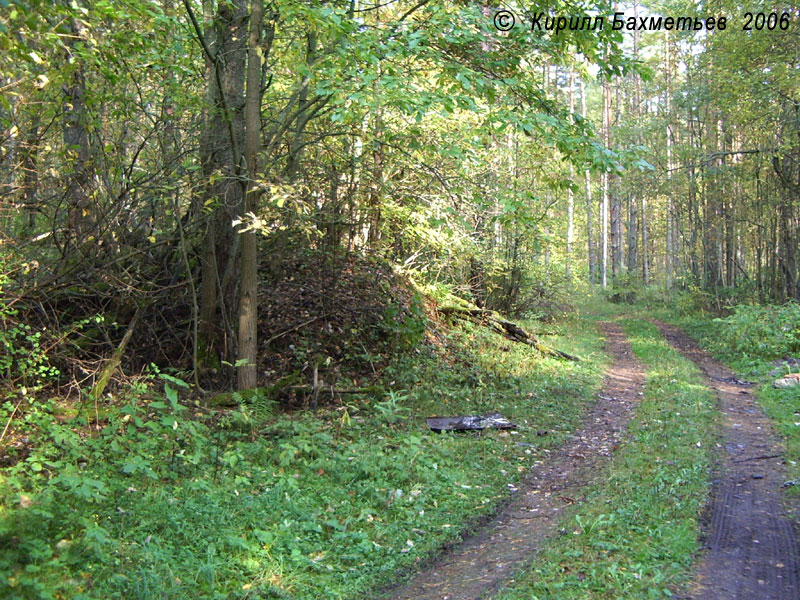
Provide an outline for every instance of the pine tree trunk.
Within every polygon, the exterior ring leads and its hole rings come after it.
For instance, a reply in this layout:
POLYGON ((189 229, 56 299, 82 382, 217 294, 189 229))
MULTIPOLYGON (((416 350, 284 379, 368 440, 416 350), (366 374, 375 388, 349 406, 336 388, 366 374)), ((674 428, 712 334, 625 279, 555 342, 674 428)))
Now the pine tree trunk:
MULTIPOLYGON (((585 195, 586 219, 587 243, 587 252, 589 276, 589 282, 593 284, 597 282, 596 269, 596 254, 594 241, 592 196, 591 191, 591 175, 588 169, 584 173, 585 195)), ((582 79, 580 83, 581 105, 581 114, 584 120, 587 118, 586 93, 585 84, 582 79)))
MULTIPOLYGON (((619 177, 613 174, 610 178, 609 188, 611 241, 612 269, 612 278, 617 280, 622 274, 622 270, 624 259, 624 253, 622 219, 622 205, 620 192, 619 177)), ((615 80, 614 101, 615 123, 619 122, 621 106, 619 95, 620 91, 619 82, 619 78, 615 80)), ((610 127, 611 123, 609 123, 609 145, 611 142, 610 127)))
MULTIPOLYGON (((629 274, 636 274, 637 270, 638 256, 638 213, 639 205, 636 193, 627 195, 627 269, 629 274)), ((641 83, 638 73, 633 73, 634 90, 631 102, 631 118, 635 124, 639 122, 639 107, 641 100, 641 83)), ((639 29, 633 31, 633 59, 638 61, 639 51, 639 29)), ((633 2, 633 17, 638 20, 638 2, 633 2)), ((639 134, 634 137, 636 142, 640 143, 639 134)))
MULTIPOLYGON (((607 171, 602 174, 602 204, 601 217, 602 239, 602 259, 601 268, 602 286, 605 288, 608 284, 608 273, 609 227, 609 175, 607 171)), ((608 81, 603 81, 603 140, 606 147, 610 146, 610 89, 608 81)))
POLYGON ((643 284, 646 286, 650 285, 649 251, 648 246, 649 242, 648 235, 648 219, 646 195, 642 194, 641 199, 641 221, 642 254, 642 274, 643 284))
MULTIPOLYGON (((572 189, 568 188, 568 205, 567 209, 568 213, 565 272, 568 279, 571 277, 571 266, 574 238, 574 195, 572 189)), ((569 88, 568 94, 569 102, 569 111, 571 116, 574 112, 574 71, 570 65, 569 72, 568 82, 569 88)), ((569 171, 570 184, 574 177, 574 167, 570 162, 569 171)))
POLYGON ((666 221, 665 262, 665 276, 667 290, 673 287, 675 259, 674 254, 675 245, 674 234, 675 230, 674 219, 674 207, 672 177, 673 170, 672 157, 673 134, 671 122, 672 118, 671 112, 672 90, 672 66, 669 34, 668 31, 665 35, 665 86, 666 128, 667 189, 667 195, 668 199, 666 221))

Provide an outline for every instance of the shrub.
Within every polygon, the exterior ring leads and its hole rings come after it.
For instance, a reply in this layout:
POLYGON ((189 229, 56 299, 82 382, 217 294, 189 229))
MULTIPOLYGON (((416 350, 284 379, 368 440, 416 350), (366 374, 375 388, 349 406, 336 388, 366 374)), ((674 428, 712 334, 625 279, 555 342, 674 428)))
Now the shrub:
POLYGON ((22 381, 24 385, 35 385, 48 378, 58 374, 57 369, 50 365, 46 352, 42 347, 42 331, 35 329, 20 319, 18 311, 6 301, 3 289, 8 280, 4 266, 0 262, 0 374, 8 381, 22 381))
POLYGON ((773 359, 800 352, 800 304, 792 302, 785 305, 736 305, 733 315, 713 320, 719 327, 714 332, 712 343, 725 353, 739 353, 749 357, 767 359, 773 359))
POLYGON ((643 290, 643 286, 636 273, 626 273, 613 280, 611 286, 606 290, 606 294, 610 302, 619 304, 622 303, 633 304, 639 297, 643 290))

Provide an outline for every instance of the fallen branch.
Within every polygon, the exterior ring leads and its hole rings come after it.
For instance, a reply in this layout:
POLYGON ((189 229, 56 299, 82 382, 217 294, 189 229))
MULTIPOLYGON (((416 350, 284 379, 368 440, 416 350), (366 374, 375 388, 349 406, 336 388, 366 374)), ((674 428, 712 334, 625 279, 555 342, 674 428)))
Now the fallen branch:
POLYGON ((580 361, 577 357, 542 344, 535 336, 516 324, 499 317, 492 311, 484 309, 476 309, 456 307, 445 307, 438 309, 440 313, 474 322, 480 325, 487 325, 501 335, 512 341, 525 344, 534 348, 542 354, 576 362, 580 361))
POLYGON ((361 388, 337 388, 324 385, 315 387, 314 385, 294 385, 284 389, 296 391, 301 391, 314 392, 314 390, 325 391, 335 395, 338 394, 378 394, 385 393, 385 390, 380 386, 369 386, 361 388))
POLYGON ((739 463, 757 460, 762 460, 775 458, 779 458, 783 456, 782 454, 773 454, 769 455, 764 455, 735 460, 732 462, 739 463))
POLYGON ((134 314, 124 335, 122 340, 105 366, 102 370, 100 376, 91 391, 92 398, 96 401, 100 398, 112 375, 119 365, 126 347, 133 333, 143 308, 139 307, 134 314))
POLYGON ((321 392, 329 393, 333 396, 338 395, 361 394, 375 396, 382 396, 386 393, 384 388, 380 386, 370 386, 359 388, 338 388, 328 385, 322 384, 318 381, 316 386, 312 384, 295 384, 296 378, 294 374, 283 378, 280 382, 267 387, 256 388, 235 393, 227 392, 219 394, 209 399, 209 405, 218 407, 235 406, 242 401, 246 402, 258 395, 275 400, 289 392, 299 392, 303 394, 312 394, 312 400, 315 394, 317 398, 321 392))
POLYGON ((326 313, 314 317, 289 328, 282 331, 278 333, 267 339, 264 345, 268 345, 273 341, 287 334, 298 330, 305 326, 328 316, 328 314, 326 313))

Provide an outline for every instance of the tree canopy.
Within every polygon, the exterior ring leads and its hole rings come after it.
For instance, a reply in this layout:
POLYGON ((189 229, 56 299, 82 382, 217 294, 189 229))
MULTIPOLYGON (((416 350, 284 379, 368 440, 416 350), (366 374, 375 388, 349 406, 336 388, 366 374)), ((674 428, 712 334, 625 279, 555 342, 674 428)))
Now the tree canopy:
POLYGON ((353 253, 390 262, 428 284, 447 285, 478 304, 511 313, 541 310, 556 291, 581 280, 617 289, 647 285, 710 292, 714 297, 786 300, 800 295, 797 249, 797 14, 754 6, 749 30, 738 4, 713 3, 699 16, 695 3, 632 4, 546 2, 530 10, 515 2, 501 9, 514 17, 513 27, 498 26, 501 7, 461 2, 163 1, 155 2, 8 2, 0 21, 2 239, 5 301, 50 328, 58 345, 101 315, 86 349, 96 360, 119 347, 129 325, 140 318, 159 339, 172 338, 156 351, 155 361, 190 363, 199 383, 238 371, 240 388, 257 385, 259 287, 305 251, 333 257, 353 253), (669 30, 626 25, 682 15, 703 26, 669 30), (701 20, 728 15, 728 28, 701 20))

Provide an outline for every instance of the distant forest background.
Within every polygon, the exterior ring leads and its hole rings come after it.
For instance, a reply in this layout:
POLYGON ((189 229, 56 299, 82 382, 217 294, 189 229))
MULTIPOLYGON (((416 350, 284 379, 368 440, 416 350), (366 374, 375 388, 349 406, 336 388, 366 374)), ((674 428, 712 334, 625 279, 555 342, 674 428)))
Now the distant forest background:
POLYGON ((4 0, 0 22, 0 309, 4 375, 15 382, 53 375, 73 391, 89 386, 97 397, 120 362, 136 371, 151 363, 188 369, 199 386, 249 388, 275 377, 290 331, 313 327, 317 336, 354 344, 364 332, 401 326, 416 304, 343 297, 401 276, 425 290, 445 289, 481 307, 512 315, 545 316, 564 310, 577 286, 602 285, 617 300, 679 291, 686 306, 721 310, 738 302, 783 302, 800 299, 798 244, 800 173, 800 34, 796 8, 754 5, 750 31, 742 7, 732 2, 627 4, 546 2, 533 9, 552 16, 607 16, 603 30, 531 30, 528 9, 511 3, 518 25, 502 33, 492 23, 500 5, 453 1, 351 2, 230 0, 52 2, 4 0), (615 9, 630 17, 656 15, 728 18, 726 30, 614 31, 610 24, 615 9))

